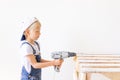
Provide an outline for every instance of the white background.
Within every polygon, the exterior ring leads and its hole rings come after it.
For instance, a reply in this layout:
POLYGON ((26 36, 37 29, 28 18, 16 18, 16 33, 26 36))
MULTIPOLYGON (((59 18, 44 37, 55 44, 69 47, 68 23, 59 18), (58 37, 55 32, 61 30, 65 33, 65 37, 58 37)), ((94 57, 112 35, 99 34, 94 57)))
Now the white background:
MULTIPOLYGON (((106 54, 119 54, 120 52, 120 0, 0 0, 0 53, 0 80, 19 80, 20 72, 20 55, 19 51, 20 31, 20 24, 23 17, 29 16, 33 16, 37 17, 40 21, 42 25, 42 32, 41 36, 39 40, 41 44, 41 50, 43 58, 47 59, 51 59, 50 54, 51 52, 56 51, 64 51, 62 50, 68 51, 72 51, 81 53, 81 52, 85 53, 106 54)), ((65 59, 60 73, 56 73, 54 72, 53 67, 45 68, 43 69, 42 80, 73 80, 73 75, 74 63, 72 58, 68 58, 70 59, 65 59)))

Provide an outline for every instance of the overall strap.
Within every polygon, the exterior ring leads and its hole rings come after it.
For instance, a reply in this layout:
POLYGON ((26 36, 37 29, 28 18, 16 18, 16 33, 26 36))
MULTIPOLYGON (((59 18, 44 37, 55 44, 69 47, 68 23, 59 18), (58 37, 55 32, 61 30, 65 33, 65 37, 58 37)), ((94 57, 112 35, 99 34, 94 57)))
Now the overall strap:
MULTIPOLYGON (((33 54, 37 53, 36 52, 36 51, 31 44, 27 42, 23 42, 22 45, 25 44, 26 44, 30 45, 33 50, 33 54)), ((34 42, 36 43, 39 50, 40 52, 40 47, 37 41, 34 42)))
POLYGON ((37 44, 39 50, 40 52, 40 47, 37 41, 34 42, 37 44))
POLYGON ((30 45, 33 50, 33 54, 37 53, 36 52, 32 45, 31 44, 27 42, 23 42, 22 45, 25 44, 26 44, 30 45))

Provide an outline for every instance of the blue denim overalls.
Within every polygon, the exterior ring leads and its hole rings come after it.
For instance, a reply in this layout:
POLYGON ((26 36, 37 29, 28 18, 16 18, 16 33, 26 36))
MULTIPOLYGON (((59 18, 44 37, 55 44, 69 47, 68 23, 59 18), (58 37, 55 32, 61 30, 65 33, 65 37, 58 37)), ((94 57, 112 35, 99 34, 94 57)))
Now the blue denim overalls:
MULTIPOLYGON (((22 68, 21 76, 21 80, 41 80, 41 69, 36 69, 31 66, 31 70, 30 75, 26 70, 24 66, 22 68)), ((25 44, 27 44, 31 46, 33 50, 33 54, 37 53, 36 52, 34 48, 33 49, 32 45, 27 42, 23 42, 22 45, 25 44)), ((35 55, 37 62, 40 62, 41 60, 41 56, 39 55, 35 55)), ((37 45, 40 51, 40 49, 39 44, 35 41, 35 42, 37 45)))

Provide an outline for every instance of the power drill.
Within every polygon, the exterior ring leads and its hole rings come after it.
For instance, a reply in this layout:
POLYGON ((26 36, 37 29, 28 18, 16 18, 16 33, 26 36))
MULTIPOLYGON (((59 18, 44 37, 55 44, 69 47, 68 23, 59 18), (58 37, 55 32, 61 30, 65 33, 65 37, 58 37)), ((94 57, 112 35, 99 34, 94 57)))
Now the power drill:
MULTIPOLYGON (((52 58, 55 59, 62 59, 70 57, 72 57, 76 56, 76 53, 74 52, 62 51, 57 51, 50 53, 52 54, 52 58)), ((56 72, 60 72, 59 67, 60 66, 55 66, 54 69, 56 72)))

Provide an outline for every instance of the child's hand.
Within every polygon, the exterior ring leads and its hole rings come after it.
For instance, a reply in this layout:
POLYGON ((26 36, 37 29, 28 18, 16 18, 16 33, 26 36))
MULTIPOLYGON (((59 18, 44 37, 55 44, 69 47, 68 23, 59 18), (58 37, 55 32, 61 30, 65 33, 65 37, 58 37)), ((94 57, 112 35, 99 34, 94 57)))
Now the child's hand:
POLYGON ((53 60, 53 65, 56 66, 57 64, 57 66, 62 64, 63 60, 61 59, 55 59, 57 60, 53 60))
POLYGON ((60 63, 59 67, 60 69, 64 60, 62 59, 60 59, 60 63))

